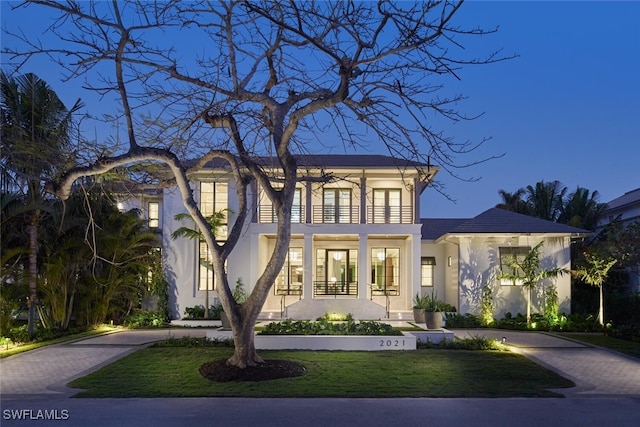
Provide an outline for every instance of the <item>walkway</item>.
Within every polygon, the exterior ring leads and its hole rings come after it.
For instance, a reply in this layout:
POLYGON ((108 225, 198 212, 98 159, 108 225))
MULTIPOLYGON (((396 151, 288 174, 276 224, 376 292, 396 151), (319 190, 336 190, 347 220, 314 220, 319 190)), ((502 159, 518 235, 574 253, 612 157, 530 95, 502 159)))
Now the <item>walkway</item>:
POLYGON ((606 349, 590 346, 552 334, 531 332, 496 330, 454 330, 455 336, 461 338, 479 336, 500 340, 504 339, 513 351, 523 355, 539 364, 560 374, 576 383, 576 387, 557 391, 568 397, 607 396, 627 396, 640 397, 640 360, 606 349))

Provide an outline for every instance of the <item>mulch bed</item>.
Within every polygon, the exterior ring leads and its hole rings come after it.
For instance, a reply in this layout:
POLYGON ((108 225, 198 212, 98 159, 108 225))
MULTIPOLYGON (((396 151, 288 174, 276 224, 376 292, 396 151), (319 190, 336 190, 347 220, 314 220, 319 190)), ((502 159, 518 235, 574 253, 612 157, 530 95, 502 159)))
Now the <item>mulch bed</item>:
POLYGON ((305 366, 297 362, 285 360, 265 360, 264 363, 254 366, 250 366, 243 369, 233 366, 227 365, 226 360, 222 360, 209 362, 201 366, 199 370, 202 376, 212 381, 220 382, 241 381, 264 381, 285 378, 289 378, 301 376, 305 374, 306 370, 305 366))

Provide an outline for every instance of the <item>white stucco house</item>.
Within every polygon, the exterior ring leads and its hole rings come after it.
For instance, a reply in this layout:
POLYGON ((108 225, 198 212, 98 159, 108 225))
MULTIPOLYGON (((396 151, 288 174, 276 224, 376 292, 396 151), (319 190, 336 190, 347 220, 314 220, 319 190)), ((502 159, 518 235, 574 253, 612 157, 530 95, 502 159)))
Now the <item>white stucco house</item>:
MULTIPOLYGON (((526 307, 521 286, 496 279, 506 256, 521 255, 543 239, 543 265, 570 268, 571 241, 585 237, 587 231, 498 209, 490 209, 471 219, 420 219, 420 196, 438 172, 437 167, 380 155, 315 155, 297 156, 299 176, 316 176, 330 172, 336 179, 327 183, 301 180, 296 191, 292 215, 293 221, 290 248, 285 264, 265 303, 261 317, 267 319, 314 319, 326 313, 350 313, 357 319, 412 319, 413 296, 432 292, 462 313, 478 313, 481 290, 486 283, 492 286, 496 304, 496 318, 508 311, 513 313, 524 312, 526 307)), ((170 236, 178 227, 186 225, 175 220, 175 215, 185 211, 177 189, 168 188, 154 194, 145 194, 130 202, 138 206, 151 227, 161 233, 164 265, 170 285, 170 306, 174 320, 183 317, 185 308, 204 304, 206 291, 211 305, 216 301, 216 289, 212 272, 207 265, 207 248, 205 243, 182 238, 173 241, 170 236)), ((255 183, 251 187, 251 219, 226 265, 230 284, 241 278, 249 292, 272 252, 276 227, 272 206, 255 183)), ((230 225, 237 206, 234 183, 228 169, 219 163, 209 165, 190 177, 195 198, 206 216, 228 207, 230 225)), ((570 277, 566 275, 554 280, 563 312, 570 311, 570 277)), ((532 302, 533 312, 540 308, 541 299, 535 296, 532 302)), ((226 230, 223 226, 220 231, 222 238, 226 230)))

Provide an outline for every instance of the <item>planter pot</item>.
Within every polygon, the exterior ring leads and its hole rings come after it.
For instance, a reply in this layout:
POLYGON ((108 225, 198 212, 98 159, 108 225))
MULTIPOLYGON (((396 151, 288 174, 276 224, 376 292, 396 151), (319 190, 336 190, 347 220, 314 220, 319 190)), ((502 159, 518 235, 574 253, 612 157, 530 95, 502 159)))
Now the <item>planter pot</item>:
POLYGON ((425 323, 426 319, 425 318, 425 310, 423 309, 414 308, 413 311, 414 319, 416 323, 425 323))
POLYGON ((230 321, 228 317, 224 311, 220 312, 220 318, 221 324, 223 329, 231 329, 231 325, 230 321))
POLYGON ((427 329, 443 329, 443 312, 425 312, 425 321, 427 329))

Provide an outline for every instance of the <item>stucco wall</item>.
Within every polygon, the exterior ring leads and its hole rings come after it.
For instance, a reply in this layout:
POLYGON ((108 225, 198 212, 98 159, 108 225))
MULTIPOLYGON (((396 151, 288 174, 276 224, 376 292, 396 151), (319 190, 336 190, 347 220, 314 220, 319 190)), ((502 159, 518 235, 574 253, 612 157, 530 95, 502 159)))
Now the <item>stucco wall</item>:
MULTIPOLYGON (((520 236, 522 237, 477 237, 460 239, 459 248, 460 255, 459 262, 459 290, 460 312, 480 314, 483 285, 489 285, 492 291, 495 306, 494 317, 499 318, 503 317, 505 313, 510 312, 514 315, 518 313, 526 314, 526 294, 524 288, 499 279, 499 248, 503 246, 523 246, 534 247, 541 239, 537 237, 520 236)), ((570 277, 568 273, 553 279, 545 279, 532 291, 531 313, 542 312, 544 305, 544 292, 550 286, 555 285, 561 312, 570 313, 570 277)), ((542 253, 541 264, 543 268, 553 268, 557 266, 568 270, 570 266, 570 243, 568 238, 546 239, 541 249, 542 253)))

